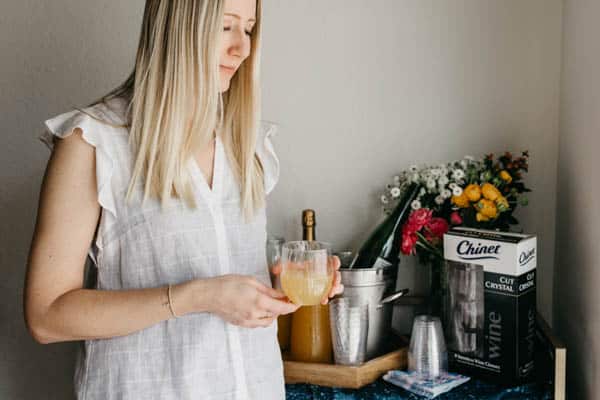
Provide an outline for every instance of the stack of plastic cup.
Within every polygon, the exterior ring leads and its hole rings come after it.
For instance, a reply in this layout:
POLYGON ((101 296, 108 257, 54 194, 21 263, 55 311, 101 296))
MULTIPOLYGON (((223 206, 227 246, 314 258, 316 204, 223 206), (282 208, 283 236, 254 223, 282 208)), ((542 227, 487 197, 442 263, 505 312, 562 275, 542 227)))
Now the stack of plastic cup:
POLYGON ((368 331, 368 304, 358 302, 349 298, 336 298, 329 303, 329 312, 334 358, 336 364, 347 365, 359 365, 365 363, 368 331))

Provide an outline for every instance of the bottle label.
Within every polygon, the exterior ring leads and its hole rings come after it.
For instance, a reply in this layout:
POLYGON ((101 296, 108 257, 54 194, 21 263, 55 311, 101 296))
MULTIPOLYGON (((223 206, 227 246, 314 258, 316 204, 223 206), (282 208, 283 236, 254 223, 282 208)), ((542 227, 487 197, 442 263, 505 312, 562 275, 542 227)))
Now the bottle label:
POLYGON ((376 261, 373 266, 373 268, 383 268, 391 266, 393 264, 381 257, 378 257, 376 261))

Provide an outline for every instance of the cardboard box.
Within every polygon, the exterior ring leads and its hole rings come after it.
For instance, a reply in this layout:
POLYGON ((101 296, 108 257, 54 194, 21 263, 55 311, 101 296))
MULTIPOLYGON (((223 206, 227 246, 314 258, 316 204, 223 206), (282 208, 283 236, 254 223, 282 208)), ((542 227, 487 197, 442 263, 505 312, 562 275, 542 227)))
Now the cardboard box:
POLYGON ((461 228, 454 228, 444 236, 444 252, 448 290, 445 303, 444 330, 446 336, 450 366, 453 370, 503 383, 517 383, 528 381, 533 377, 536 316, 536 236, 461 228))

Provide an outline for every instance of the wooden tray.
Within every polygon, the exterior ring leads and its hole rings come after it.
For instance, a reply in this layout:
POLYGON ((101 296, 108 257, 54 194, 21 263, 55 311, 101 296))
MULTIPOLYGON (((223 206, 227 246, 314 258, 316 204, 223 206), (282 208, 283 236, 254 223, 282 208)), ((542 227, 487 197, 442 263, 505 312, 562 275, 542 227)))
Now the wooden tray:
POLYGON ((331 364, 297 362, 293 361, 284 361, 284 368, 285 382, 290 384, 297 383, 306 383, 330 387, 346 388, 357 389, 373 382, 390 370, 395 369, 405 369, 407 365, 407 346, 404 340, 402 347, 398 349, 371 360, 359 366, 347 366, 331 364))

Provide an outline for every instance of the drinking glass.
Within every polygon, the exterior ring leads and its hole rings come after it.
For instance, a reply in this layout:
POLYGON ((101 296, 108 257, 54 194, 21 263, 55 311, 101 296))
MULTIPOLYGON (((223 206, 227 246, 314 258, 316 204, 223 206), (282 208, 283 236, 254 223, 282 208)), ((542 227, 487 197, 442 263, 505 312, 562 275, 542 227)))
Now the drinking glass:
POLYGON ((285 243, 282 248, 282 258, 281 284, 284 292, 293 303, 304 306, 311 305, 318 305, 321 301, 329 292, 333 283, 334 272, 332 263, 330 262, 331 254, 331 246, 327 243, 316 241, 294 241, 285 243))
MULTIPOLYGON (((281 259, 281 253, 282 247, 285 241, 282 237, 269 235, 267 239, 266 246, 267 263, 270 271, 281 259)), ((279 315, 277 319, 277 324, 278 328, 277 332, 278 340, 281 350, 286 351, 290 346, 291 324, 292 318, 292 314, 286 314, 284 315, 279 315)), ((277 290, 281 290, 281 283, 279 275, 275 275, 270 272, 273 287, 277 290)))
POLYGON ((448 296, 447 301, 445 325, 447 329, 447 345, 450 350, 473 357, 483 357, 484 349, 484 273, 482 265, 448 262, 447 267, 448 296))
POLYGON ((413 325, 412 333, 409 346, 408 359, 408 370, 415 373, 420 379, 434 379, 447 371, 447 351, 441 325, 441 320, 437 317, 426 315, 420 315, 415 318, 413 325))
MULTIPOLYGON (((267 240, 266 247, 267 262, 269 269, 275 266, 281 259, 282 247, 286 239, 278 236, 269 236, 267 240)), ((281 291, 281 285, 280 281, 279 276, 275 276, 271 274, 272 283, 274 288, 281 291)))
POLYGON ((348 268, 353 260, 354 255, 352 251, 350 250, 344 250, 336 252, 335 251, 334 255, 338 256, 340 260, 341 269, 342 268, 348 268))
POLYGON ((330 324, 334 356, 335 363, 342 365, 360 365, 365 361, 366 357, 369 318, 368 320, 369 303, 364 302, 360 302, 356 299, 340 297, 333 300, 329 303, 329 310, 330 324))

